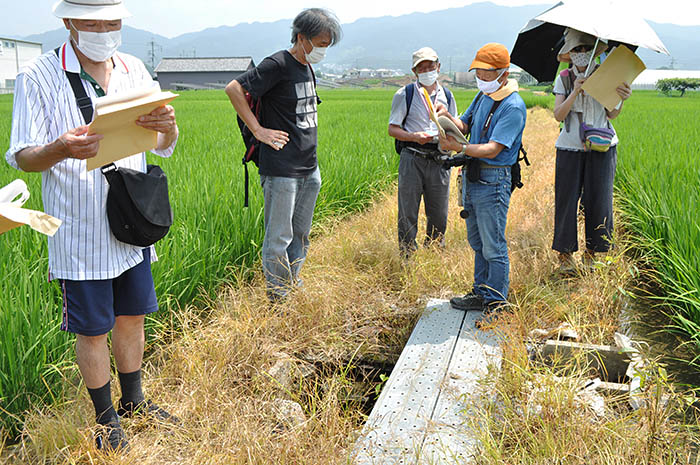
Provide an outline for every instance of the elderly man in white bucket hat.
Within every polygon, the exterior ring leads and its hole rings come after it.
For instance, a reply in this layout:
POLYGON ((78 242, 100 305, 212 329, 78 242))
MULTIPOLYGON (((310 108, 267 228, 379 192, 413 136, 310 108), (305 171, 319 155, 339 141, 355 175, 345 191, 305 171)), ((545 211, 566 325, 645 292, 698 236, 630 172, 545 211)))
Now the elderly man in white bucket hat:
MULTIPOLYGON (((76 359, 95 408, 99 428, 96 437, 98 449, 123 449, 127 443, 119 420, 119 416, 148 415, 162 421, 178 422, 176 418, 144 398, 141 386, 141 368, 144 346, 144 316, 158 309, 150 266, 155 257, 153 248, 143 248, 118 241, 110 231, 106 213, 107 182, 100 170, 86 171, 86 159, 96 156, 102 135, 86 135, 93 111, 91 105, 78 105, 78 96, 81 102, 154 84, 143 63, 135 57, 118 52, 122 19, 130 15, 121 0, 61 0, 52 9, 69 31, 69 39, 61 46, 42 55, 21 71, 16 78, 11 145, 5 157, 11 166, 27 172, 41 172, 44 209, 50 214, 63 220, 63 225, 49 241, 49 279, 59 281, 63 296, 61 329, 76 334, 76 359), (110 356, 107 337, 111 330, 113 352, 120 380, 121 394, 118 411, 114 408, 110 394, 110 356), (68 76, 81 84, 83 89, 74 92, 68 76)), ((173 107, 163 106, 139 118, 136 124, 158 132, 156 155, 167 157, 172 154, 178 137, 178 130, 173 107)), ((142 171, 146 169, 145 153, 140 153, 116 162, 116 166, 142 171)))

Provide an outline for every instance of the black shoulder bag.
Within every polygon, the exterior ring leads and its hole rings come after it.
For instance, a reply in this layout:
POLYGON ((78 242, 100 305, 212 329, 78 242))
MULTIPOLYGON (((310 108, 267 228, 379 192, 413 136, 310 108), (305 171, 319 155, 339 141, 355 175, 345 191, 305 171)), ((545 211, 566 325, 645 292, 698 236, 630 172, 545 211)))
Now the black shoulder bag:
MULTIPOLYGON (((158 165, 148 165, 146 173, 126 168, 119 168, 112 162, 100 169, 110 185, 107 200, 107 211, 108 221, 113 234, 120 242, 143 247, 150 246, 165 236, 173 222, 173 213, 169 202, 167 177, 158 165)), ((79 108, 87 124, 92 121, 93 115, 92 103, 85 90, 78 74, 66 71, 66 75, 70 83, 79 108)))

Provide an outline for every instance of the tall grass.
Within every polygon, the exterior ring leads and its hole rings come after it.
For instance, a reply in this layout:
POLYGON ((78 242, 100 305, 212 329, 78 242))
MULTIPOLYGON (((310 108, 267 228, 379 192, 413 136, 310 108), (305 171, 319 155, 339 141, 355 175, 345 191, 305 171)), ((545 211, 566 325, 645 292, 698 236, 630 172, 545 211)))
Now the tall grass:
MULTIPOLYGON (((149 162, 160 164, 168 175, 175 222, 168 236, 156 245, 160 260, 152 268, 162 311, 149 320, 148 327, 156 325, 167 330, 176 325, 178 309, 185 305, 209 302, 223 283, 249 276, 250 265, 257 261, 264 231, 262 225, 263 201, 256 171, 252 166, 250 208, 243 209, 243 170, 240 163, 243 147, 230 104, 222 91, 183 92, 174 102, 181 134, 175 154, 170 160, 149 155, 149 162)), ((27 228, 19 228, 0 237, 0 269, 3 278, 0 283, 0 427, 8 434, 15 435, 23 411, 61 395, 63 383, 62 367, 71 366, 70 346, 72 338, 57 331, 60 321, 60 294, 55 286, 46 284, 47 257, 45 239, 27 228)), ((319 109, 319 160, 323 183, 316 210, 316 220, 360 210, 396 178, 398 159, 386 130, 394 90, 321 90, 323 102, 319 109)), ((0 161, 0 187, 18 177, 26 181, 33 195, 26 207, 42 210, 40 175, 19 172, 0 161)), ((9 147, 12 95, 0 96, 0 144, 3 153, 9 147)), ((459 90, 454 93, 460 113, 466 109, 477 92, 459 90)), ((528 106, 547 106, 549 98, 523 93, 528 106)))
MULTIPOLYGON (((221 284, 245 275, 245 269, 256 261, 263 236, 262 215, 263 201, 256 170, 252 170, 250 208, 243 209, 243 171, 240 162, 243 150, 232 107, 223 92, 185 92, 174 102, 181 131, 177 151, 170 160, 149 155, 149 161, 159 163, 168 175, 175 221, 169 235, 156 246, 160 260, 152 268, 162 310, 149 324, 172 324, 172 314, 184 305, 213 296, 221 284)), ((20 412, 60 394, 62 382, 58 367, 70 359, 69 337, 57 331, 60 321, 60 296, 55 287, 46 284, 47 258, 45 240, 28 228, 20 228, 0 237, 2 252, 0 256, 0 341, 0 424, 7 435, 17 431, 20 412)), ((397 162, 391 142, 385 135, 390 102, 381 94, 330 92, 321 95, 327 101, 320 107, 319 158, 324 183, 318 204, 317 218, 358 210, 395 177, 397 162)), ((0 186, 18 177, 27 182, 33 195, 26 207, 42 209, 40 175, 17 172, 3 162, 0 166, 0 186)), ((8 149, 12 104, 11 96, 0 96, 0 148, 8 149)))
POLYGON ((677 310, 673 317, 677 327, 687 333, 700 350, 700 127, 700 96, 694 93, 682 99, 661 97, 654 92, 637 92, 625 105, 624 111, 615 124, 620 138, 617 178, 618 202, 625 215, 625 225, 638 239, 638 250, 649 258, 665 290, 664 300, 677 310))

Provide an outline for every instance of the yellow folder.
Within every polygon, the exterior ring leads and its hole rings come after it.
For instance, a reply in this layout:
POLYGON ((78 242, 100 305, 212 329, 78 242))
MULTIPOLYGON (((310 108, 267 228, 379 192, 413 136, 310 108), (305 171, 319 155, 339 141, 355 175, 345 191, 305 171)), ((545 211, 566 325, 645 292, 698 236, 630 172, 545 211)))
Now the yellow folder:
POLYGON ((167 91, 163 92, 157 87, 150 87, 112 96, 101 97, 95 101, 95 118, 89 126, 89 134, 99 134, 104 136, 100 143, 97 155, 87 160, 87 170, 89 171, 135 154, 154 149, 157 145, 157 132, 137 125, 136 120, 141 116, 146 115, 161 106, 168 104, 179 95, 167 91))

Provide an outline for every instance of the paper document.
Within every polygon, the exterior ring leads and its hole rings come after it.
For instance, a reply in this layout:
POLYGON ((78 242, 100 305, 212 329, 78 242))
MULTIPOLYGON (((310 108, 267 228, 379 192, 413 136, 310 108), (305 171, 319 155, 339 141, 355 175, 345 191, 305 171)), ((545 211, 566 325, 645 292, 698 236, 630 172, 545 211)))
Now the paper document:
POLYGON ((445 132, 441 126, 438 120, 437 114, 427 91, 423 86, 421 90, 427 106, 430 119, 435 123, 441 136, 445 136, 445 132))
POLYGON ((136 123, 137 119, 170 102, 179 95, 168 91, 164 92, 156 86, 116 95, 102 97, 95 100, 95 118, 89 126, 89 134, 99 134, 105 136, 100 142, 97 156, 87 160, 87 170, 89 171, 126 157, 153 149, 157 146, 157 132, 140 127, 136 123))
POLYGON ((621 101, 621 97, 616 93, 616 88, 624 82, 626 82, 631 85, 636 78, 646 67, 639 57, 624 45, 615 48, 596 71, 589 77, 583 85, 582 89, 605 107, 609 111, 613 111, 621 101))
POLYGON ((23 225, 28 225, 33 229, 41 233, 49 236, 53 236, 63 221, 44 213, 32 210, 21 208, 29 197, 29 192, 24 181, 17 179, 0 190, 0 235, 10 230, 23 225))

